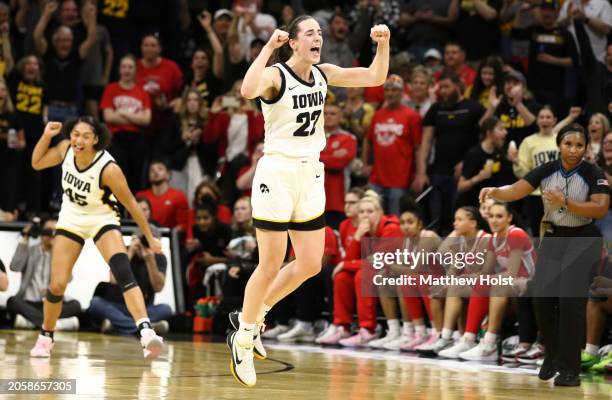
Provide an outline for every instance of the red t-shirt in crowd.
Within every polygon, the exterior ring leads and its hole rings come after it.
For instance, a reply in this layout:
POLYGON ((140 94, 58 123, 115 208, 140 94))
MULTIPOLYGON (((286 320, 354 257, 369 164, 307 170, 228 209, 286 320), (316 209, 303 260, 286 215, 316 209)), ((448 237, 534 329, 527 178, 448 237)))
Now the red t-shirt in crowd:
POLYGON ((152 219, 157 222, 162 226, 172 228, 180 226, 186 231, 188 227, 187 225, 188 211, 189 210, 187 198, 183 192, 170 187, 166 192, 157 197, 150 188, 139 192, 135 196, 147 198, 151 204, 152 219))
MULTIPOLYGON (((476 71, 467 64, 463 64, 457 72, 465 87, 466 88, 473 85, 477 74, 476 71)), ((434 73, 433 78, 434 76, 434 81, 438 81, 443 70, 441 70, 434 73)))
POLYGON ((370 183, 389 188, 408 188, 413 170, 415 147, 421 143, 421 116, 411 108, 402 105, 396 109, 382 108, 375 113, 369 128, 367 139, 371 142, 374 158, 373 169, 369 179, 370 183))
MULTIPOLYGON (((116 111, 122 111, 137 112, 143 110, 151 109, 151 104, 149 94, 143 89, 141 85, 136 84, 130 89, 124 89, 117 81, 109 84, 105 87, 103 95, 100 102, 100 110, 109 109, 116 111)), ((130 123, 118 125, 106 123, 111 133, 122 132, 141 132, 144 130, 140 126, 130 123)))
MULTIPOLYGON (((145 91, 150 94, 152 101, 162 93, 165 97, 167 102, 171 101, 175 98, 180 96, 183 83, 183 76, 181 70, 175 62, 163 57, 157 66, 150 68, 145 67, 140 59, 138 60, 136 78, 138 83, 142 85, 145 91)), ((154 112, 151 124, 150 125, 152 130, 163 128, 166 122, 160 113, 154 112)))
MULTIPOLYGON (((382 105, 385 101, 384 92, 384 85, 380 85, 382 86, 366 87, 364 93, 364 98, 366 102, 371 103, 378 103, 382 105)), ((404 91, 403 98, 409 99, 411 95, 411 87, 407 82, 404 86, 404 91)))
POLYGON ((142 60, 138 60, 137 65, 137 72, 136 76, 137 80, 149 94, 154 96, 162 92, 166 96, 166 100, 169 101, 179 96, 183 82, 183 76, 181 70, 175 62, 166 58, 162 58, 160 63, 156 66, 150 68, 143 65, 142 60))
POLYGON ((355 158, 357 151, 357 141, 351 133, 338 129, 328 137, 326 146, 320 155, 320 161, 324 163, 325 169, 326 211, 333 211, 344 212, 344 199, 346 179, 345 169, 350 165, 351 161, 355 158))

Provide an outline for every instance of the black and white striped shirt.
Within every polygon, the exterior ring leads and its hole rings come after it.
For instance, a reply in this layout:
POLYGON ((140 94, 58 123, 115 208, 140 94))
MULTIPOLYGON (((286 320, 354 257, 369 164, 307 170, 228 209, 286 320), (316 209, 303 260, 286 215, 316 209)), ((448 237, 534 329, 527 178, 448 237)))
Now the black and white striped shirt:
MULTIPOLYGON (((601 193, 610 195, 610 187, 603 171, 596 165, 583 161, 571 171, 564 171, 560 160, 555 160, 542 165, 529 172, 523 179, 535 188, 539 187, 544 191, 553 191, 559 188, 567 198, 579 202, 587 202, 591 195, 601 193)), ((554 207, 544 200, 544 220, 557 226, 572 227, 578 227, 591 223, 592 219, 579 216, 569 211, 564 207, 554 207)))

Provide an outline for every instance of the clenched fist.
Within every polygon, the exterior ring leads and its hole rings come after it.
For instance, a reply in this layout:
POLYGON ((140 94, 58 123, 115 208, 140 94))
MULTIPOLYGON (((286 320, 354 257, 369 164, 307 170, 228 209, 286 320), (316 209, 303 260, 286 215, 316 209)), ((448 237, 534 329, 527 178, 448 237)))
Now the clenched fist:
POLYGON ((382 24, 380 25, 376 25, 371 28, 370 36, 374 42, 379 43, 388 43, 390 39, 390 31, 389 29, 386 25, 382 24))
POLYGON ((273 49, 275 49, 279 48, 283 45, 289 40, 289 33, 279 29, 276 29, 273 33, 266 45, 273 49))
POLYGON ((62 123, 60 122, 55 122, 51 121, 46 124, 43 134, 44 135, 52 138, 53 137, 57 136, 61 131, 62 127, 62 123))

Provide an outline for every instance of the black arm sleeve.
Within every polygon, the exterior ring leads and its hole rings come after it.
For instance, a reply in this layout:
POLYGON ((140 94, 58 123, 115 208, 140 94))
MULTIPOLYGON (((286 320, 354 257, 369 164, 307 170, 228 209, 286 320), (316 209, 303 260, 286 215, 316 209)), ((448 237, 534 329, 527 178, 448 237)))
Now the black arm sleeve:
POLYGON ((589 169, 587 178, 589 186, 589 195, 596 194, 610 194, 610 188, 609 183, 602 169, 596 165, 591 164, 589 169))
POLYGON ((538 188, 542 180, 546 177, 552 174, 557 168, 557 161, 554 161, 547 163, 535 168, 522 178, 528 182, 533 188, 538 188))

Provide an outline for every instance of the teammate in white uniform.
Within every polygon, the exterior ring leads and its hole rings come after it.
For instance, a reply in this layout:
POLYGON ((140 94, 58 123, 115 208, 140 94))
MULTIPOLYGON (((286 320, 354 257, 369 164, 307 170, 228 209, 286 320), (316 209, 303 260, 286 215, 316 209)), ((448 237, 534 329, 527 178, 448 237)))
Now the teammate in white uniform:
POLYGON ((255 386, 256 377, 253 361, 253 347, 258 358, 265 358, 265 350, 261 344, 260 333, 265 316, 271 307, 298 287, 307 279, 320 272, 324 246, 324 212, 325 208, 324 167, 318 158, 326 143, 323 125, 323 107, 328 86, 365 87, 382 85, 388 73, 390 32, 386 25, 376 25, 371 30, 371 37, 377 44, 377 52, 369 68, 343 68, 329 64, 319 64, 323 38, 319 24, 311 16, 300 16, 289 24, 286 31, 276 30, 246 73, 240 92, 247 99, 261 98, 265 123, 264 155, 257 166, 253 183, 252 198, 253 214, 259 250, 259 264, 246 286, 242 314, 232 313, 229 318, 237 331, 228 335, 228 344, 232 352, 231 371, 239 382, 247 386, 255 386), (297 258, 282 268, 287 242, 287 230, 297 258), (285 61, 266 68, 271 55, 278 49, 281 54, 280 59, 285 61))
POLYGON ((152 234, 148 223, 128 187, 125 177, 113 158, 105 149, 109 142, 110 135, 104 126, 91 117, 81 117, 64 125, 58 122, 49 122, 33 151, 32 162, 33 169, 40 170, 62 164, 62 177, 63 199, 56 230, 56 234, 51 263, 51 280, 45 296, 43 325, 37 341, 30 353, 32 357, 49 357, 53 346, 53 332, 58 318, 61 313, 63 295, 74 265, 81 252, 85 239, 92 238, 122 289, 127 306, 137 325, 145 358, 155 358, 162 351, 163 339, 156 335, 150 324, 142 293, 134 278, 120 230, 118 209, 115 194, 142 230, 151 250, 161 253, 161 244, 152 234), (69 138, 50 148, 52 138, 63 132, 69 138))

